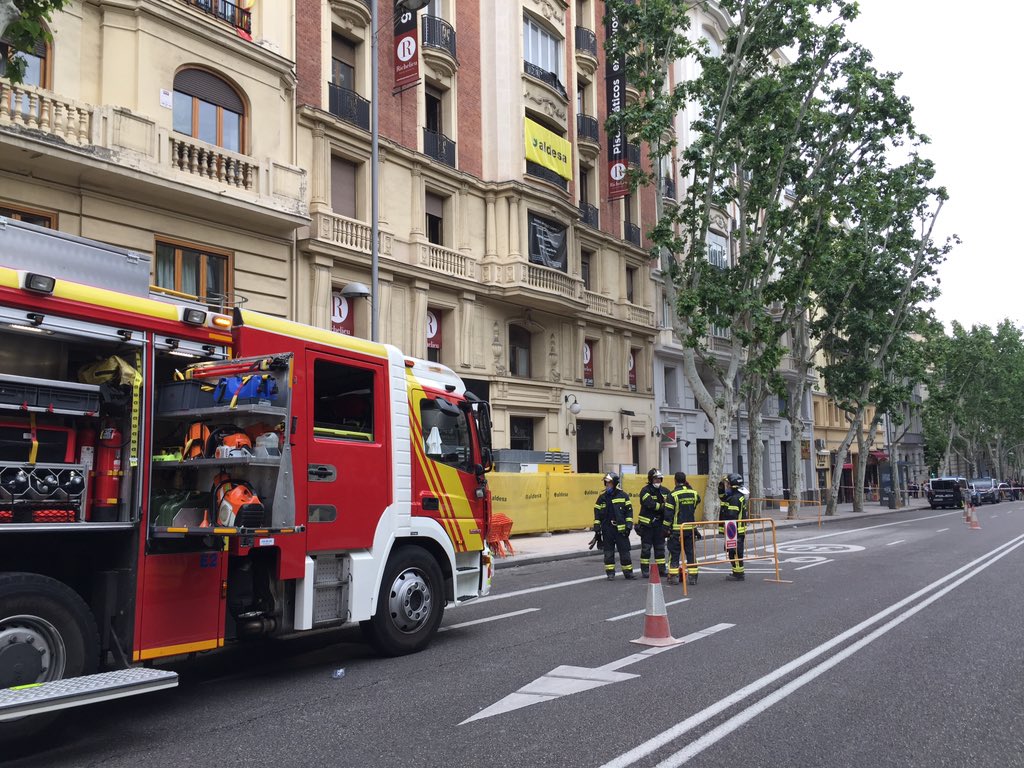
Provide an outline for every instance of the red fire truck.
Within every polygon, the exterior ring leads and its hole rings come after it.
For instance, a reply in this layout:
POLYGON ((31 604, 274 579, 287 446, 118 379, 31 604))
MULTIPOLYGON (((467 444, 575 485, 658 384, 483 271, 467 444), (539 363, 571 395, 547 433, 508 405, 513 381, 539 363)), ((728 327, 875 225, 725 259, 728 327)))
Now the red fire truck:
POLYGON ((403 356, 396 348, 249 311, 224 314, 199 303, 151 292, 149 256, 0 218, 0 646, 0 738, 23 736, 40 730, 61 708, 173 686, 177 675, 150 663, 215 650, 253 637, 284 636, 357 622, 382 652, 397 655, 422 649, 437 630, 444 608, 487 594, 493 569, 485 538, 489 519, 490 419, 487 405, 444 365, 403 356))

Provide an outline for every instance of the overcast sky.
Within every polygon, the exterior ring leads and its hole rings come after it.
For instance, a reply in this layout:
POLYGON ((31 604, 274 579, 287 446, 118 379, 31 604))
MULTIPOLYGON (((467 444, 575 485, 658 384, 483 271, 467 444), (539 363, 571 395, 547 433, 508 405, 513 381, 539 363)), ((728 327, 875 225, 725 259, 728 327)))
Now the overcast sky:
POLYGON ((962 0, 859 0, 862 15, 850 26, 850 36, 873 52, 878 69, 903 73, 899 89, 914 104, 917 129, 930 137, 933 143, 923 152, 937 164, 937 182, 947 187, 950 196, 936 227, 942 238, 956 232, 963 242, 940 269, 942 296, 935 304, 936 315, 948 326, 954 319, 968 327, 979 323, 993 327, 1004 318, 1024 327, 1024 271, 1017 261, 1020 236, 1015 230, 1024 217, 1016 208, 1014 193, 1024 179, 1024 159, 1018 138, 1020 101, 1015 79, 1022 70, 1020 58, 1024 53, 1024 3, 1014 0, 967 3, 962 0))

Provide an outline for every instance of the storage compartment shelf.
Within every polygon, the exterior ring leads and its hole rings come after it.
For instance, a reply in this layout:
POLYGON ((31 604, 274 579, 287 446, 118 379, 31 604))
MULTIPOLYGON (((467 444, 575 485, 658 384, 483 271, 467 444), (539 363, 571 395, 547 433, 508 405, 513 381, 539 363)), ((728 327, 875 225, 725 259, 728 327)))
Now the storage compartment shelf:
POLYGON ((150 530, 152 536, 159 538, 182 538, 188 536, 255 536, 286 535, 300 533, 305 530, 305 526, 296 526, 284 528, 248 528, 213 526, 197 527, 177 527, 153 526, 150 530))
POLYGON ((206 416, 226 416, 239 414, 244 415, 272 416, 283 420, 287 418, 288 411, 286 407, 274 406, 267 404, 240 404, 233 408, 226 406, 216 406, 178 411, 157 412, 156 416, 160 419, 183 419, 200 420, 206 416))
POLYGON ((7 533, 53 531, 76 532, 126 531, 135 528, 135 523, 109 522, 79 522, 72 523, 6 523, 0 524, 0 534, 7 533))
POLYGON ((244 456, 224 458, 194 459, 186 461, 153 461, 153 470, 166 470, 214 468, 237 466, 264 467, 279 467, 281 463, 281 457, 267 457, 244 456))

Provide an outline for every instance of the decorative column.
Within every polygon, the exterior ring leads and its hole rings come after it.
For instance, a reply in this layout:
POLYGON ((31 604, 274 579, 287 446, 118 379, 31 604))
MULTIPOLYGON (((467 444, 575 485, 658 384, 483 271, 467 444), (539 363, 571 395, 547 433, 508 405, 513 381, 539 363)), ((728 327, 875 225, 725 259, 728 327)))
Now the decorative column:
POLYGON ((513 195, 509 200, 509 257, 516 258, 521 255, 520 246, 520 225, 519 200, 517 196, 513 195))
POLYGON ((412 338, 408 340, 407 347, 415 357, 426 358, 426 343, 428 303, 430 283, 420 280, 415 280, 412 287, 413 293, 412 311, 413 315, 409 324, 412 338))
POLYGON ((330 208, 329 194, 330 184, 330 160, 329 153, 325 151, 327 143, 325 136, 325 128, 322 122, 316 122, 313 127, 312 136, 311 190, 310 212, 319 212, 330 208))
POLYGON ((487 192, 485 199, 485 255, 485 259, 491 259, 495 257, 497 252, 497 237, 495 207, 495 196, 493 192, 487 192))
POLYGON ((463 183, 460 188, 457 199, 458 207, 458 228, 457 232, 458 238, 458 250, 462 253, 467 255, 471 253, 471 245, 469 241, 469 219, 470 215, 469 204, 469 192, 468 185, 463 183))
POLYGON ((425 224, 423 206, 423 192, 421 176, 421 167, 419 163, 413 163, 411 171, 411 177, 410 190, 411 194, 410 209, 411 222, 410 231, 410 236, 423 236, 425 224))
POLYGON ((462 292, 459 298, 459 306, 457 312, 457 326, 459 330, 457 356, 461 368, 469 369, 472 364, 474 337, 474 325, 476 305, 475 294, 467 292, 462 292))
POLYGON ((312 272, 312 288, 308 322, 314 326, 327 329, 331 328, 331 302, 332 279, 331 272, 333 264, 333 259, 326 255, 318 254, 313 257, 312 272))

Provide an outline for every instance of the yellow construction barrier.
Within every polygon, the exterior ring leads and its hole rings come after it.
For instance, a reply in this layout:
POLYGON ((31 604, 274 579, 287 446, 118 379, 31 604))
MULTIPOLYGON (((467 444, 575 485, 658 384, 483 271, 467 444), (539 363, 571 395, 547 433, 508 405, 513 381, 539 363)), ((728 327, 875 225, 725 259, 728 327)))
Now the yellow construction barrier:
MULTIPOLYGON (((719 532, 720 526, 724 526, 725 521, 702 521, 684 524, 680 536, 686 531, 692 530, 702 536, 694 542, 695 563, 681 562, 680 573, 684 596, 688 596, 688 585, 685 577, 688 566, 732 565, 725 547, 725 536, 719 532)), ((776 583, 791 583, 780 578, 775 522, 770 518, 753 518, 744 521, 745 528, 744 551, 743 563, 756 560, 770 560, 774 562, 775 578, 764 579, 776 583)), ((685 561, 685 548, 681 558, 685 561)))
POLYGON ((512 533, 537 533, 549 530, 547 526, 548 509, 547 504, 548 494, 547 483, 549 476, 545 474, 499 473, 492 473, 487 476, 491 490, 492 514, 504 514, 513 521, 512 533))

